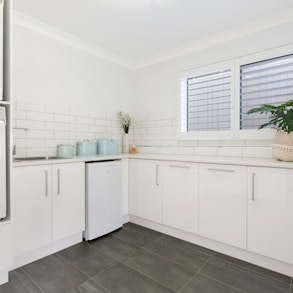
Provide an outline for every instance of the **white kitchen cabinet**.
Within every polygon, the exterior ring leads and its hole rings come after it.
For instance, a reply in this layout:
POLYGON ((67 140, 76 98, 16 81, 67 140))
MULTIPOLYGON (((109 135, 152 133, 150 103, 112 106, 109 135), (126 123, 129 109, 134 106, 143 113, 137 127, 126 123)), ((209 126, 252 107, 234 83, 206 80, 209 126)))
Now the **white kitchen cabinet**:
POLYGON ((166 162, 163 166, 163 192, 162 215, 162 223, 166 225, 192 233, 197 233, 197 218, 198 214, 197 210, 198 206, 197 181, 197 169, 198 165, 194 163, 170 162, 166 162))
POLYGON ((293 170, 289 169, 254 167, 248 167, 248 232, 247 247, 249 251, 253 252, 293 264, 293 255, 292 251, 293 245, 293 235, 292 231, 293 215, 293 170))
POLYGON ((162 189, 161 172, 162 167, 160 162, 152 160, 131 160, 131 165, 130 163, 131 171, 130 175, 132 180, 131 184, 130 205, 130 213, 138 217, 139 217, 156 222, 161 223, 162 219, 162 195, 161 193, 162 189))
POLYGON ((35 166, 19 167, 13 168, 12 185, 12 222, 14 242, 14 254, 17 255, 37 249, 51 243, 52 241, 59 240, 83 231, 85 223, 84 211, 85 207, 84 170, 84 163, 70 163, 66 164, 46 165, 35 166))
POLYGON ((85 196, 84 198, 85 190, 85 172, 83 163, 72 163, 68 164, 60 164, 52 165, 52 205, 53 203, 52 212, 52 229, 53 233, 52 235, 53 241, 59 240, 75 234, 85 230, 85 196))
POLYGON ((214 164, 199 164, 199 235, 218 241, 238 247, 242 248, 246 248, 246 168, 241 166, 224 165, 214 164))
POLYGON ((43 165, 41 166, 31 166, 27 167, 13 168, 12 177, 12 218, 14 253, 16 255, 39 248, 51 242, 51 212, 52 208, 51 195, 51 166, 47 165, 43 165))

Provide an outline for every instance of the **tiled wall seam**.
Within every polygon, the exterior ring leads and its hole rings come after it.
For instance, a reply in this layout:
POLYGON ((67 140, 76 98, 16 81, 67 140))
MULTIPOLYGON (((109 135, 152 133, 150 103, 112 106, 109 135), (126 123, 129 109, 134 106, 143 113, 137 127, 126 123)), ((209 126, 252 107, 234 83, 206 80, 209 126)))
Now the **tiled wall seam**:
MULTIPOLYGON (((119 151, 122 151, 122 129, 118 120, 117 113, 95 112, 85 107, 79 108, 47 104, 40 104, 32 102, 14 101, 14 109, 13 113, 14 127, 14 143, 16 146, 18 156, 56 155, 56 148, 58 144, 74 144, 78 141, 86 139, 92 140, 101 139, 115 139, 119 140, 119 151), (24 128, 28 129, 27 131, 18 128, 24 128)), ((137 145, 138 152, 143 153, 175 154, 182 155, 209 156, 248 157, 267 158, 271 158, 271 147, 272 141, 268 140, 204 140, 192 141, 177 140, 176 131, 176 116, 172 113, 162 113, 143 116, 135 117, 130 130, 130 142, 137 145)))

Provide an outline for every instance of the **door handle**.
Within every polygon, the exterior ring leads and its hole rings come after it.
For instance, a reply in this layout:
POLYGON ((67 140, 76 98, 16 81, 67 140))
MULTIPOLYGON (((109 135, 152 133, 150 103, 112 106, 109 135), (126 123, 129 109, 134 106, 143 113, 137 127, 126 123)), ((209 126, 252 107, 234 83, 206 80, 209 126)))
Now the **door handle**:
POLYGON ((187 169, 191 168, 189 166, 185 166, 175 165, 169 165, 170 168, 176 168, 187 169))
POLYGON ((225 172, 229 173, 233 173, 236 171, 229 169, 222 169, 212 168, 208 168, 208 171, 225 172))
POLYGON ((57 194, 59 195, 61 191, 59 190, 61 189, 60 184, 60 169, 57 169, 57 194))
POLYGON ((159 170, 159 165, 156 165, 156 185, 159 186, 159 174, 158 176, 159 170))
POLYGON ((48 197, 48 172, 49 171, 45 170, 45 197, 48 197))
POLYGON ((251 196, 252 201, 255 201, 255 174, 253 171, 252 176, 252 198, 251 196))

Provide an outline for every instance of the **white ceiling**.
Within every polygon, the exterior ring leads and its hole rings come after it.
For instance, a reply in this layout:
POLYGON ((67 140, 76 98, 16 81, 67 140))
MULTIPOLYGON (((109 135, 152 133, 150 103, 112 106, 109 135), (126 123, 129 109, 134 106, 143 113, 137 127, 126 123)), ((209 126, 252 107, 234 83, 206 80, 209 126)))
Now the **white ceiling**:
POLYGON ((293 0, 287 0, 49 0, 14 0, 14 7, 16 12, 23 14, 63 32, 69 34, 98 48, 106 51, 124 60, 128 64, 133 66, 157 59, 183 46, 206 39, 219 33, 247 25, 258 21, 293 9, 293 0))

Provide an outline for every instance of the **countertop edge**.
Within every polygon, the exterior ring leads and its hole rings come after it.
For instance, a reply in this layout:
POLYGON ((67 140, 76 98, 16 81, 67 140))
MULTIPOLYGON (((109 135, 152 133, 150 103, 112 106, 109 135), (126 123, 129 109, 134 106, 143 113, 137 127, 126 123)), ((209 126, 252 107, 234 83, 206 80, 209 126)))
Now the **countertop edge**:
POLYGON ((58 164, 81 162, 87 163, 90 162, 95 162, 112 160, 129 159, 144 159, 148 160, 171 161, 197 163, 221 164, 232 165, 236 165, 256 167, 265 167, 280 168, 293 169, 293 162, 287 162, 274 160, 273 158, 251 158, 229 157, 198 156, 184 155, 156 154, 141 154, 122 154, 102 156, 93 156, 75 157, 63 159, 39 160, 31 161, 13 162, 13 167, 35 166, 39 165, 58 164))

